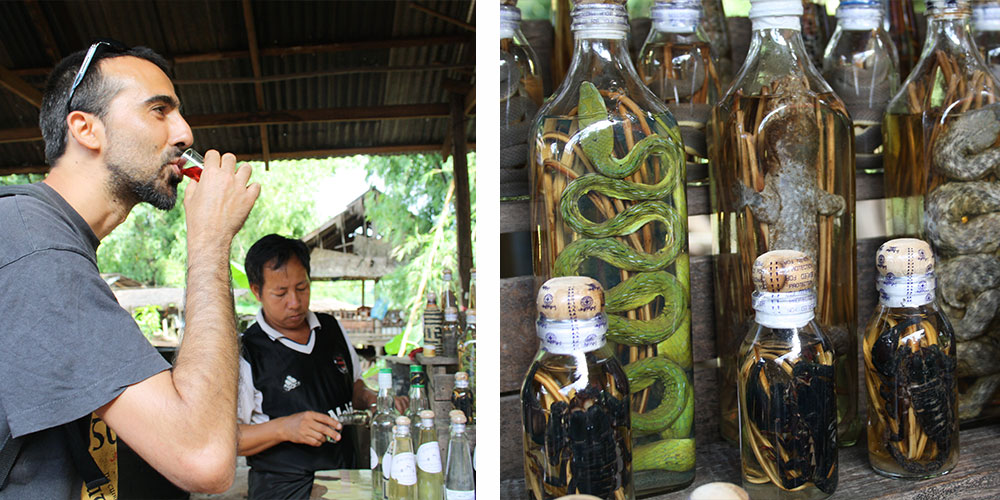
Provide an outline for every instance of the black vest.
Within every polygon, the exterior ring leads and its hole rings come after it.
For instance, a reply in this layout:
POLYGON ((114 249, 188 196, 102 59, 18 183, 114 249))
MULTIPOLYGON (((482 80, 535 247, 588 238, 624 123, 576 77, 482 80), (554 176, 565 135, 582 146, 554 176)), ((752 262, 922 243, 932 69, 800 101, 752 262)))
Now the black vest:
MULTIPOLYGON (((270 339, 256 322, 242 336, 243 355, 252 368, 254 387, 263 394, 262 411, 272 419, 306 411, 325 413, 332 409, 342 408, 352 401, 353 385, 353 369, 349 349, 344 336, 333 316, 317 314, 321 327, 315 331, 315 342, 311 354, 304 354, 287 348, 278 341, 270 339)), ((318 470, 351 468, 355 466, 353 444, 346 433, 338 443, 327 442, 317 447, 287 441, 247 458, 248 465, 254 470, 293 473, 309 473, 318 470)))

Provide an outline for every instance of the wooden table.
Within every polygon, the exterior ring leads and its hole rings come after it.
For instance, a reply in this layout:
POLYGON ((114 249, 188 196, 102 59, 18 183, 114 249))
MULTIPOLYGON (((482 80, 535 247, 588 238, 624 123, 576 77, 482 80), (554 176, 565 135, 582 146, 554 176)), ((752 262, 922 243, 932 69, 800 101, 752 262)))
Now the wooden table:
POLYGON ((372 500, 372 473, 370 469, 342 469, 340 470, 325 470, 316 472, 310 499, 351 500, 372 500))
MULTIPOLYGON (((955 468, 947 475, 923 481, 897 480, 878 475, 869 466, 864 438, 857 445, 839 450, 839 485, 831 499, 860 500, 869 499, 892 500, 992 500, 1000 497, 1000 428, 997 424, 962 431, 960 435, 960 458, 955 468)), ((653 497, 659 500, 686 500, 695 487, 709 482, 722 481, 740 484, 740 460, 738 446, 720 441, 697 446, 696 481, 684 490, 653 497)), ((528 498, 523 479, 502 481, 500 497, 508 500, 520 500, 528 498)))

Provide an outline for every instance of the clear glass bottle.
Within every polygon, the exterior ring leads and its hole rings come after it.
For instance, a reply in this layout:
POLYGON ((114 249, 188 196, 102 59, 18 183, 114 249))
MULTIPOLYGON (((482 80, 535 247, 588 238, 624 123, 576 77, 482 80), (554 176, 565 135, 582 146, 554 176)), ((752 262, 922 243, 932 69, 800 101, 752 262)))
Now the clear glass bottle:
POLYGON ((530 126, 543 99, 543 88, 536 56, 521 30, 521 11, 513 5, 500 5, 500 12, 500 136, 501 199, 515 199, 528 196, 528 145, 530 137, 530 126))
POLYGON ((456 372, 452 394, 450 399, 455 409, 461 410, 466 417, 469 424, 474 424, 474 412, 475 406, 474 397, 474 393, 469 386, 469 376, 464 372, 456 372))
POLYGON ((740 349, 738 383, 742 485, 751 498, 800 499, 826 499, 835 492, 838 482, 837 399, 835 393, 834 347, 814 318, 816 299, 813 263, 803 252, 777 249, 763 254, 755 261, 753 274, 756 290, 753 294, 755 317, 740 349))
POLYGON ((852 120, 855 139, 856 168, 871 173, 882 172, 882 141, 881 124, 886 105, 898 90, 899 85, 897 53, 891 39, 884 29, 882 21, 884 9, 880 0, 846 0, 841 3, 837 10, 837 26, 827 46, 823 61, 823 76, 837 95, 843 100, 852 120))
POLYGON ((475 394, 476 340, 476 276, 475 267, 471 271, 470 290, 467 302, 468 308, 465 313, 465 324, 464 335, 459 344, 459 357, 458 370, 468 374, 470 390, 475 394))
POLYGON ((652 27, 639 54, 636 66, 641 79, 658 97, 664 101, 679 124, 685 148, 688 168, 693 164, 708 165, 706 126, 711 114, 711 108, 717 101, 722 91, 717 69, 717 59, 707 36, 701 27, 702 11, 701 0, 661 0, 651 7, 652 27))
POLYGON ((429 397, 426 387, 426 376, 421 365, 410 365, 410 387, 408 393, 409 401, 409 405, 405 414, 416 426, 420 421, 419 411, 431 409, 429 397))
MULTIPOLYGON (((604 295, 600 284, 592 278, 575 276, 550 279, 540 287, 537 298, 538 316, 536 327, 540 343, 539 350, 526 374, 521 393, 524 432, 525 476, 529 497, 535 500, 551 499, 572 494, 588 494, 607 500, 634 499, 633 469, 668 460, 671 452, 684 452, 683 448, 655 444, 638 454, 631 440, 632 427, 629 405, 629 382, 625 372, 606 340, 608 324, 604 309, 604 295)), ((657 373, 667 361, 654 356, 637 363, 636 367, 648 373, 657 373)))
POLYGON ((454 413, 450 415, 451 423, 445 473, 445 500, 475 500, 475 477, 469 444, 466 434, 466 421, 464 415, 454 413))
POLYGON ((928 28, 923 57, 889 105, 885 116, 887 225, 891 236, 919 236, 932 245, 936 258, 937 287, 944 313, 951 319, 957 340, 959 403, 959 420, 987 418, 1000 415, 1000 406, 995 402, 1000 394, 1000 368, 985 359, 997 359, 1000 352, 988 339, 1000 336, 1000 325, 996 312, 1000 297, 1000 262, 996 257, 1000 241, 995 237, 1000 227, 1000 175, 995 166, 1000 151, 995 142, 1000 132, 1000 105, 997 92, 1000 85, 979 54, 968 25, 970 10, 968 0, 927 0, 928 28))
POLYGON ((1000 1, 988 0, 974 5, 972 11, 972 24, 974 35, 974 40, 986 64, 990 69, 996 78, 1000 78, 1000 1))
POLYGON ((458 343, 464 336, 459 319, 458 309, 453 306, 447 306, 444 310, 441 339, 443 347, 443 351, 439 353, 445 357, 454 358, 458 359, 458 343))
POLYGON ((722 0, 701 0, 704 15, 700 24, 710 43, 712 54, 716 62, 716 69, 721 89, 726 89, 732 83, 733 71, 732 50, 728 26, 722 0))
POLYGON ((436 355, 437 351, 441 350, 441 330, 443 319, 443 313, 437 302, 437 295, 433 292, 426 292, 427 299, 423 313, 424 355, 430 357, 436 355))
POLYGON ((928 243, 918 239, 903 238, 888 241, 879 248, 876 258, 876 287, 879 293, 879 303, 868 322, 863 339, 862 353, 865 366, 865 382, 868 398, 868 453, 870 464, 877 473, 896 478, 920 479, 946 474, 955 467, 959 457, 959 432, 956 371, 956 343, 950 323, 935 302, 934 255, 928 243))
POLYGON ((416 460, 410 434, 410 419, 405 416, 399 416, 394 427, 393 456, 391 463, 391 471, 389 483, 389 500, 418 500, 418 488, 416 460))
POLYGON ((418 500, 444 500, 444 477, 437 431, 434 424, 435 414, 430 410, 421 410, 420 415, 420 422, 418 426, 418 433, 416 457, 418 482, 418 500))
POLYGON ((720 359, 720 431, 723 437, 734 442, 738 437, 736 384, 738 350, 753 316, 751 268, 755 257, 771 249, 790 249, 805 252, 816 265, 818 296, 816 319, 841 355, 836 361, 840 441, 845 447, 854 443, 862 430, 857 414, 857 323, 855 221, 855 154, 851 121, 842 102, 807 57, 799 32, 799 16, 803 10, 800 0, 752 0, 750 14, 754 30, 747 59, 731 87, 713 110, 713 135, 710 176, 712 213, 717 347, 720 359))
MULTIPOLYGON (((596 279, 608 290, 609 338, 623 365, 654 362, 663 367, 662 377, 630 397, 642 430, 633 436, 638 458, 665 446, 675 450, 668 461, 637 460, 635 470, 636 494, 645 495, 685 487, 694 479, 694 436, 688 415, 693 415, 691 376, 689 264, 687 246, 686 168, 679 128, 666 106, 642 83, 628 56, 626 38, 629 28, 624 5, 578 3, 573 11, 574 51, 571 69, 555 94, 538 113, 531 146, 532 176, 532 232, 536 286, 551 276, 585 275, 596 279)), ((636 372, 636 383, 648 384, 649 378, 636 372)))
POLYGON ((915 14, 912 0, 886 0, 885 8, 886 14, 884 22, 885 31, 890 34, 899 57, 899 75, 901 80, 906 79, 912 69, 921 58, 921 41, 917 29, 917 19, 915 14))
POLYGON ((371 460, 373 487, 373 500, 388 500, 388 485, 387 480, 391 471, 391 454, 390 445, 393 439, 392 429, 395 419, 399 415, 394 405, 394 400, 392 392, 392 373, 390 368, 379 369, 378 379, 379 391, 377 395, 375 415, 372 417, 370 434, 371 446, 371 460))

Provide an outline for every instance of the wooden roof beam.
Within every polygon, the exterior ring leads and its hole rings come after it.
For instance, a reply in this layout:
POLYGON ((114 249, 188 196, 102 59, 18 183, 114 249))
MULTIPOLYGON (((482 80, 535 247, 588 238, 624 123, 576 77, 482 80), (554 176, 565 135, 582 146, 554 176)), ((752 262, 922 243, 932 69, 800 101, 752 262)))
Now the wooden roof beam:
POLYGON ((408 4, 410 8, 420 11, 437 18, 441 19, 446 22, 450 23, 472 32, 475 33, 476 29, 474 25, 441 13, 412 1, 408 4))
POLYGON ((24 3, 45 49, 46 54, 53 65, 57 64, 62 58, 61 53, 56 42, 52 29, 40 7, 38 0, 24 0, 24 3))
POLYGON ((42 99, 42 92, 14 74, 14 73, 5 67, 0 66, 0 86, 2 86, 31 104, 36 108, 40 108, 42 99))
POLYGON ((226 84, 242 84, 271 83, 295 80, 355 74, 381 73, 422 72, 451 71, 464 72, 474 72, 475 64, 449 64, 435 65, 406 66, 364 66, 339 68, 334 70, 281 74, 258 77, 229 77, 190 79, 176 79, 172 80, 175 85, 226 84))
MULTIPOLYGON (((243 0, 242 4, 251 62, 252 70, 255 79, 254 88, 257 112, 265 109, 262 84, 260 81, 262 74, 259 51, 257 40, 252 7, 250 0, 243 0)), ((269 169, 270 153, 269 141, 266 125, 260 125, 259 130, 261 141, 261 147, 264 159, 265 170, 269 169)))
MULTIPOLYGON (((256 112, 221 113, 189 116, 185 117, 189 125, 194 129, 306 123, 366 121, 409 119, 435 119, 446 118, 450 115, 449 104, 413 104, 375 107, 366 106, 256 112)), ((23 127, 19 128, 0 129, 0 143, 23 142, 41 140, 42 136, 38 127, 23 127)))

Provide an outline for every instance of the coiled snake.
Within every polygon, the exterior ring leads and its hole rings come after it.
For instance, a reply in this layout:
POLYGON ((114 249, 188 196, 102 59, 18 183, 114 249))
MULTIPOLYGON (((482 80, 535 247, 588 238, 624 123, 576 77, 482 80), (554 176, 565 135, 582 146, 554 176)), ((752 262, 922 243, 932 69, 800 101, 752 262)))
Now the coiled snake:
POLYGON ((645 184, 624 180, 639 169, 651 156, 658 155, 668 165, 683 165, 683 151, 678 133, 654 116, 658 130, 642 139, 621 159, 614 155, 615 132, 602 96, 591 82, 583 82, 580 87, 578 140, 584 154, 598 172, 582 175, 571 181, 561 195, 560 211, 567 225, 581 236, 565 247, 556 259, 554 276, 579 275, 579 267, 589 258, 597 258, 631 275, 606 293, 606 312, 621 313, 642 307, 661 297, 665 303, 661 314, 649 320, 640 320, 609 314, 609 339, 629 346, 647 346, 670 340, 675 334, 685 337, 670 343, 665 357, 656 356, 640 359, 625 366, 633 395, 659 381, 664 387, 662 400, 657 407, 644 413, 632 413, 634 435, 659 434, 664 439, 635 447, 633 470, 653 470, 686 471, 694 468, 693 440, 690 435, 693 416, 693 391, 683 367, 690 364, 688 281, 685 228, 686 206, 683 197, 674 198, 675 207, 662 200, 676 192, 683 193, 682 168, 669 168, 657 184, 645 184), (593 192, 636 203, 600 223, 587 219, 580 211, 579 200, 593 192), (666 228, 663 246, 653 253, 640 252, 615 238, 632 234, 647 224, 659 222, 666 228), (665 270, 675 264, 674 274, 665 270))

